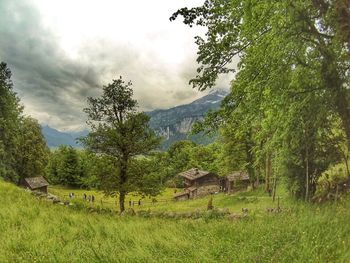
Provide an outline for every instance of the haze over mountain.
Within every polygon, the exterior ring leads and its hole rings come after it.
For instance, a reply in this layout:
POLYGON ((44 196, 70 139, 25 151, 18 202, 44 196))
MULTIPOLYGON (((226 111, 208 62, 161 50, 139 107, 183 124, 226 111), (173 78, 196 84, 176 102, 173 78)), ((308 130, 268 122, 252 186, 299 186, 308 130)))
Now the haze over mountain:
MULTIPOLYGON (((162 145, 163 150, 167 148, 176 141, 185 139, 189 139, 199 143, 206 144, 212 141, 212 139, 201 135, 190 135, 191 128, 196 121, 203 119, 204 115, 210 110, 214 110, 218 109, 223 98, 227 95, 227 91, 223 90, 216 90, 190 103, 167 109, 150 111, 146 113, 151 117, 150 126, 154 129, 156 133, 164 138, 162 145)), ((82 147, 76 140, 80 137, 88 135, 88 130, 83 130, 79 132, 62 132, 46 125, 42 125, 42 131, 47 141, 48 146, 51 148, 55 148, 61 145, 69 145, 77 148, 82 147)))
POLYGON ((56 148, 60 146, 61 145, 65 145, 72 146, 76 148, 82 148, 81 144, 76 141, 80 137, 85 136, 88 134, 88 130, 84 130, 79 132, 62 132, 47 125, 42 125, 42 132, 46 140, 49 147, 52 148, 56 148))

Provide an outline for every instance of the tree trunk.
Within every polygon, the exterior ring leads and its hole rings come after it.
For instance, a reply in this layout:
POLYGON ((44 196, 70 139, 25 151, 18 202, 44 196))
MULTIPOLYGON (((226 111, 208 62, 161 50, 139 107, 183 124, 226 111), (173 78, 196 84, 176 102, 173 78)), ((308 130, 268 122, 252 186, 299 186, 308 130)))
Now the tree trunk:
POLYGON ((265 191, 270 193, 271 191, 271 187, 270 182, 271 178, 272 170, 271 155, 268 153, 267 152, 266 159, 266 168, 265 185, 265 191))
MULTIPOLYGON (((341 34, 342 40, 347 47, 350 48, 350 22, 349 18, 350 14, 350 1, 348 0, 338 0, 336 3, 336 7, 337 17, 336 21, 338 25, 338 30, 339 30, 341 34)), ((349 49, 348 50, 350 53, 349 49)))
POLYGON ((248 172, 252 188, 254 189, 255 177, 254 160, 254 156, 252 151, 253 149, 253 145, 251 137, 251 133, 249 130, 246 135, 245 144, 246 160, 247 166, 246 164, 247 172, 248 172))
POLYGON ((254 189, 255 175, 255 171, 253 166, 254 158, 251 152, 251 149, 246 144, 246 152, 247 158, 246 156, 247 165, 247 169, 249 176, 252 188, 254 189))
POLYGON ((341 78, 337 69, 335 55, 326 50, 321 46, 321 51, 324 57, 325 57, 323 62, 322 69, 321 73, 323 74, 325 85, 332 91, 334 107, 341 119, 346 136, 347 140, 347 146, 350 151, 350 110, 349 91, 343 87, 343 82, 341 78))
POLYGON ((125 185, 127 181, 127 165, 128 161, 127 157, 124 156, 122 160, 121 166, 120 169, 120 187, 119 192, 120 194, 119 199, 120 213, 122 213, 125 209, 125 197, 127 192, 125 188, 125 185))
POLYGON ((347 146, 350 151, 350 104, 347 99, 348 95, 346 91, 344 89, 340 88, 341 89, 340 91, 336 93, 335 102, 337 109, 338 112, 342 121, 344 129, 347 139, 347 146))
POLYGON ((350 172, 348 162, 349 161, 348 154, 346 152, 342 151, 342 155, 344 162, 346 170, 346 174, 349 179, 350 177, 350 172))
POLYGON ((122 213, 125 209, 125 198, 126 194, 125 191, 121 191, 120 193, 119 200, 120 213, 122 213))
POLYGON ((305 197, 305 201, 308 201, 309 197, 309 163, 308 148, 306 150, 306 184, 305 197))

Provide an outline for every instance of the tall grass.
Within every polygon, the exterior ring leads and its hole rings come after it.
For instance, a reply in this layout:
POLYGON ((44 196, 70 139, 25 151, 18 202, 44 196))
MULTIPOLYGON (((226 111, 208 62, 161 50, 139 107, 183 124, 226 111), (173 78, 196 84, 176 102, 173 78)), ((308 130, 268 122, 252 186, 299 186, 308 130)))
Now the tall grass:
POLYGON ((115 215, 102 215, 73 210, 67 207, 52 204, 46 201, 37 199, 28 193, 0 180, 0 262, 143 262, 350 262, 350 206, 345 204, 338 207, 326 206, 319 208, 295 204, 290 212, 271 214, 258 212, 244 220, 232 221, 225 219, 204 220, 147 218, 135 217, 122 217, 115 215))

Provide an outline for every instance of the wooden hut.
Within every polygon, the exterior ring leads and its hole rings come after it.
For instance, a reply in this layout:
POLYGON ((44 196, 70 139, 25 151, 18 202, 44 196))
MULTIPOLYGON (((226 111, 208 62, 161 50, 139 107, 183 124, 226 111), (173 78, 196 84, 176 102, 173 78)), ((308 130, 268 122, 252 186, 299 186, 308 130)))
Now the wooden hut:
POLYGON ((250 180, 249 176, 246 172, 240 171, 236 171, 231 174, 226 176, 225 185, 224 183, 225 190, 229 193, 234 192, 240 190, 246 189, 249 185, 250 184, 250 180))
POLYGON ((198 196, 203 196, 209 194, 215 193, 220 191, 220 180, 218 176, 214 173, 197 169, 198 168, 193 168, 189 170, 179 174, 184 180, 184 187, 185 189, 183 193, 178 194, 175 198, 176 200, 183 199, 186 194, 188 199, 194 198, 198 196))
POLYGON ((39 177, 35 177, 25 178, 21 180, 21 185, 22 185, 27 188, 28 188, 33 191, 39 191, 47 194, 48 192, 48 188, 49 184, 45 179, 45 178, 41 176, 39 177))

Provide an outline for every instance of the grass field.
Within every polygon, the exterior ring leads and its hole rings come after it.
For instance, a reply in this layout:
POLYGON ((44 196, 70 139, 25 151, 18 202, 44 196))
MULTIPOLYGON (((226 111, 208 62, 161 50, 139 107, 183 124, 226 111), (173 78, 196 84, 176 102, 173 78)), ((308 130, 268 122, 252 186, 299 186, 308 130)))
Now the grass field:
MULTIPOLYGON (((75 195, 75 200, 82 201, 83 199, 83 195, 85 194, 88 196, 94 195, 95 199, 95 205, 97 205, 110 208, 114 210, 119 210, 119 202, 117 197, 105 196, 103 192, 94 190, 79 189, 75 189, 59 186, 50 186, 49 193, 57 196, 65 200, 74 201, 71 199, 69 199, 69 193, 73 192, 75 195)), ((142 203, 142 207, 148 206, 147 207, 155 205, 152 201, 153 197, 143 197, 142 195, 135 193, 131 193, 126 196, 126 207, 129 207, 129 201, 132 201, 134 204, 134 208, 138 210, 138 202, 140 199, 142 203)), ((157 204, 169 203, 173 196, 175 189, 168 188, 159 195, 155 197, 157 200, 157 204)), ((94 205, 90 203, 89 205, 94 205)), ((180 189, 176 189, 178 191, 180 189)))
MULTIPOLYGON (((174 201, 173 199, 174 189, 168 188, 164 190, 161 194, 154 198, 158 201, 152 202, 152 197, 143 197, 137 194, 129 194, 126 198, 126 208, 129 208, 129 200, 133 203, 132 207, 135 211, 148 209, 161 212, 166 211, 170 211, 185 212, 197 210, 206 210, 209 199, 213 197, 213 205, 217 208, 226 208, 233 212, 238 212, 242 210, 242 208, 246 208, 250 211, 264 211, 268 208, 277 207, 277 195, 280 199, 280 206, 285 207, 289 207, 290 200, 285 189, 281 187, 278 189, 276 197, 276 202, 272 202, 272 198, 267 195, 261 188, 252 192, 243 192, 231 195, 221 193, 197 199, 185 201, 174 201), (138 200, 141 200, 141 206, 138 205, 138 200)), ((107 208, 117 211, 119 210, 119 205, 117 197, 106 197, 101 191, 78 189, 70 189, 65 187, 55 186, 50 186, 49 192, 63 199, 82 203, 84 193, 87 195, 94 195, 96 200, 94 204, 87 202, 84 203, 89 206, 95 206, 107 208), (75 199, 69 199, 68 196, 70 192, 75 192, 75 199)), ((182 189, 176 189, 176 191, 182 191, 182 189)))
POLYGON ((348 201, 341 204, 318 207, 294 203, 290 203, 291 211, 278 214, 269 214, 263 211, 257 212, 241 220, 230 221, 226 219, 171 219, 134 217, 89 213, 64 206, 54 205, 47 201, 38 199, 27 192, 13 185, 0 181, 0 198, 1 202, 0 213, 0 262, 107 262, 301 262, 350 262, 350 206, 348 201))

